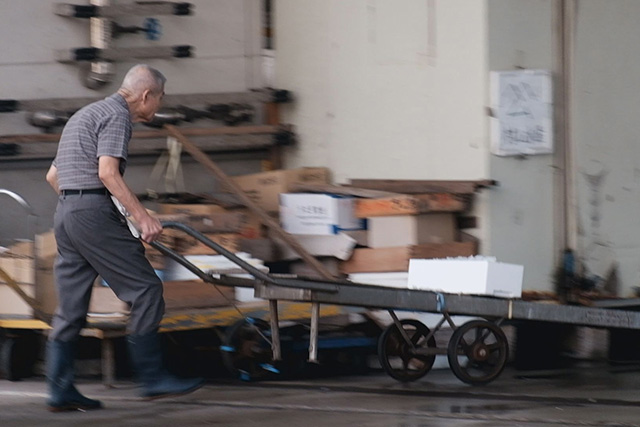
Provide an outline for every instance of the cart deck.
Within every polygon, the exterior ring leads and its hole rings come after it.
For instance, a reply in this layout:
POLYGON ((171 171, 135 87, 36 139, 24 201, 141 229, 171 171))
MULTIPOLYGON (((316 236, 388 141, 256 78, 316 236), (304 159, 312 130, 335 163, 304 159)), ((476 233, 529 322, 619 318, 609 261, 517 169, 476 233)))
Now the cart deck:
POLYGON ((447 355, 451 369, 458 378, 470 384, 484 384, 495 380, 506 366, 508 355, 508 345, 506 337, 499 326, 505 320, 541 321, 604 328, 640 329, 640 312, 615 308, 615 302, 609 302, 609 308, 603 308, 561 305, 476 295, 450 294, 425 290, 401 289, 341 281, 321 280, 293 276, 273 275, 262 272, 200 234, 181 224, 168 222, 163 226, 179 229, 210 246, 250 274, 254 279, 239 279, 222 275, 215 277, 200 271, 178 254, 159 244, 153 246, 177 261, 207 282, 229 286, 254 286, 256 296, 269 301, 273 359, 280 360, 278 301, 299 301, 312 303, 309 360, 316 361, 317 337, 317 325, 321 304, 362 307, 388 310, 395 322, 380 337, 378 344, 378 356, 382 365, 391 376, 402 381, 412 381, 422 377, 430 370, 437 354, 447 355), (411 319, 399 320, 393 310, 403 310, 443 314, 442 318, 433 331, 418 321, 411 319), (434 336, 445 321, 455 330, 446 349, 437 349, 434 336), (451 315, 476 316, 484 320, 472 320, 460 326, 455 325, 451 315))

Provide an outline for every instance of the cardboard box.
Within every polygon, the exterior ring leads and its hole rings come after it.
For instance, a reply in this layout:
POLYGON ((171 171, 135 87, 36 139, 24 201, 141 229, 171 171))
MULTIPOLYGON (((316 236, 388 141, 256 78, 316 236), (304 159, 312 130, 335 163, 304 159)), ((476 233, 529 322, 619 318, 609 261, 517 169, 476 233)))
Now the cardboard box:
POLYGON ((272 262, 281 261, 282 257, 280 248, 273 239, 266 238, 250 239, 241 238, 239 242, 239 251, 250 254, 254 258, 256 258, 265 262, 272 262))
MULTIPOLYGON (((334 257, 341 260, 346 260, 350 258, 356 245, 356 240, 344 233, 340 233, 335 235, 291 235, 310 255, 325 257, 334 257)), ((280 260, 293 260, 300 259, 300 255, 286 244, 282 241, 278 240, 276 242, 279 247, 280 260)))
MULTIPOLYGON (((279 206, 279 194, 286 193, 291 190, 292 185, 297 183, 314 184, 326 184, 330 182, 329 171, 327 168, 315 167, 317 168, 303 168, 287 170, 279 170, 235 177, 233 179, 236 184, 259 206, 268 212, 278 212, 279 206)), ((224 191, 230 191, 228 188, 224 191)))
POLYGON ((20 240, 12 244, 8 249, 5 254, 29 257, 32 258, 35 256, 34 251, 34 242, 29 240, 20 240))
MULTIPOLYGON (((205 308, 231 305, 235 298, 235 293, 234 288, 221 286, 216 287, 200 280, 189 280, 185 281, 168 281, 163 283, 163 295, 165 302, 165 311, 171 311, 190 308, 205 308)), ((90 303, 89 312, 103 314, 128 314, 130 309, 128 305, 117 298, 111 288, 103 286, 94 286, 90 303)))
POLYGON ((427 243, 441 243, 455 241, 457 232, 454 214, 450 213, 434 213, 430 214, 387 216, 374 217, 368 218, 367 227, 367 238, 368 246, 372 248, 393 247, 416 245, 427 243))
POLYGON ((117 298, 112 289, 106 286, 99 285, 93 287, 88 313, 111 314, 127 314, 129 311, 129 306, 124 302, 117 298))
MULTIPOLYGON (((181 255, 199 255, 216 254, 217 252, 197 239, 185 235, 186 237, 176 239, 175 248, 181 255)), ((213 233, 205 233, 205 236, 215 243, 232 252, 238 251, 240 236, 239 234, 213 233)))
POLYGON ((159 204, 160 214, 182 214, 192 216, 209 216, 214 214, 227 212, 224 208, 218 205, 214 204, 193 203, 191 204, 178 204, 163 203, 159 204))
MULTIPOLYGON (((316 270, 304 261, 295 261, 290 264, 290 273, 298 276, 311 278, 324 279, 316 270)), ((337 279, 342 279, 345 275, 339 271, 339 260, 332 257, 323 257, 318 259, 318 260, 325 269, 337 279)))
MULTIPOLYGON (((29 305, 24 301, 20 295, 7 285, 3 284, 0 284, 0 315, 5 316, 33 317, 33 311, 29 305)), ((19 285, 22 290, 28 295, 35 298, 35 286, 28 284, 26 285, 19 285)))
MULTIPOLYGON (((35 284, 35 261, 33 258, 25 256, 13 255, 9 253, 4 253, 0 258, 0 268, 6 273, 18 284, 29 284, 31 285, 35 284)), ((0 284, 5 284, 6 282, 3 277, 0 277, 0 284)))
POLYGON ((411 259, 409 267, 409 280, 408 285, 410 289, 417 289, 439 291, 450 293, 489 295, 510 298, 517 298, 521 297, 524 266, 520 265, 503 263, 485 259, 411 259))
MULTIPOLYGON (((222 213, 216 213, 206 216, 189 216, 186 222, 187 225, 200 232, 205 233, 236 233, 246 238, 257 238, 262 236, 262 222, 257 216, 251 213, 246 209, 234 209, 234 210, 222 213)), ((185 233, 180 232, 176 232, 177 235, 185 233)))
POLYGON ((48 314, 53 314, 57 308, 58 300, 53 270, 53 267, 47 268, 40 268, 39 266, 36 270, 36 283, 35 296, 38 303, 43 311, 48 314))
POLYGON ((332 235, 344 230, 360 230, 366 228, 366 220, 355 217, 354 210, 355 197, 324 194, 302 193, 282 193, 280 197, 280 219, 283 229, 289 233, 303 235, 332 235))
POLYGON ((35 236, 35 244, 36 258, 40 258, 47 259, 54 258, 57 254, 57 246, 53 230, 49 231, 35 236))
POLYGON ((352 257, 348 260, 341 263, 341 270, 345 273, 374 272, 389 272, 408 271, 410 258, 442 258, 460 256, 471 256, 477 254, 477 241, 470 241, 468 242, 453 242, 438 244, 429 244, 390 248, 359 248, 354 250, 352 257))

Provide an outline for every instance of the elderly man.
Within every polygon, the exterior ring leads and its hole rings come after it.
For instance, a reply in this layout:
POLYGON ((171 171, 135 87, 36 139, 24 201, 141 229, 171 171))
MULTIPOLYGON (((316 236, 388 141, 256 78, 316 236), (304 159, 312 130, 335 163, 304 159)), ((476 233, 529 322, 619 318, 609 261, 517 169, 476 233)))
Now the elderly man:
POLYGON ((128 328, 128 341, 131 359, 145 398, 155 398, 186 393, 196 389, 204 383, 199 379, 177 379, 163 368, 158 329, 164 310, 162 284, 144 255, 144 247, 138 238, 151 243, 163 232, 158 220, 150 216, 123 179, 132 129, 132 123, 150 121, 159 108, 164 94, 165 77, 157 70, 146 65, 135 65, 126 75, 117 93, 83 108, 72 116, 63 130, 55 158, 45 178, 60 196, 54 218, 54 228, 58 249, 58 256, 55 263, 55 277, 59 300, 47 346, 47 376, 50 394, 47 404, 51 411, 102 408, 102 403, 79 394, 73 383, 74 345, 85 322, 93 283, 99 274, 106 281, 118 297, 130 305, 131 313, 128 328), (123 206, 138 224, 139 235, 134 237, 121 213, 123 206))

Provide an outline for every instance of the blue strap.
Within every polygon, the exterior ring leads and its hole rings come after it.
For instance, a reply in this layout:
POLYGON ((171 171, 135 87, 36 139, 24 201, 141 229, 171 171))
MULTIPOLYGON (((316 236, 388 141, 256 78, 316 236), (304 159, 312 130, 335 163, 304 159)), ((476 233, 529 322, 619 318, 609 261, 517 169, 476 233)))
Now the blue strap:
POLYGON ((438 312, 442 312, 446 310, 446 303, 444 294, 440 293, 436 293, 436 309, 438 312))

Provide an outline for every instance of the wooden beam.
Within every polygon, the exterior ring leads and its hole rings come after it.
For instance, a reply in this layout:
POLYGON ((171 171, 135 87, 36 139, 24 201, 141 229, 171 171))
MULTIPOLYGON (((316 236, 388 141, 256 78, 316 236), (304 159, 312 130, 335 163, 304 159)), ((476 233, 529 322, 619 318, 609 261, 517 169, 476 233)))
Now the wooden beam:
POLYGON ((328 280, 333 280, 334 278, 328 270, 316 259, 307 252, 304 247, 283 230, 278 223, 271 218, 267 213, 248 197, 246 193, 231 179, 202 151, 194 144, 174 126, 170 125, 164 125, 167 132, 181 143, 184 149, 205 167, 226 186, 236 194, 246 207, 259 217, 261 221, 279 237, 287 243, 293 250, 299 254, 301 258, 311 266, 324 278, 328 280))
POLYGON ((164 1, 154 1, 145 3, 140 2, 132 4, 123 4, 103 6, 93 5, 76 5, 65 3, 58 3, 54 5, 54 13, 60 16, 80 18, 88 19, 93 17, 108 18, 114 18, 122 16, 143 16, 166 15, 190 15, 192 5, 188 3, 164 1))
MULTIPOLYGON (((255 126, 246 126, 232 127, 228 126, 222 127, 200 128, 182 128, 181 133, 186 136, 195 137, 201 137, 223 135, 255 135, 274 134, 282 131, 286 131, 290 130, 290 126, 285 126, 257 125, 255 126)), ((20 143, 53 142, 57 143, 61 137, 61 133, 49 134, 42 133, 38 134, 0 135, 0 143, 20 143)), ((132 139, 143 139, 164 138, 168 135, 166 130, 150 130, 134 131, 132 135, 132 139)))
POLYGON ((56 60, 62 64, 71 63, 93 61, 101 60, 114 62, 132 59, 178 58, 185 58, 193 56, 191 50, 192 46, 186 45, 178 45, 174 46, 158 46, 136 47, 130 47, 108 48, 102 49, 90 47, 81 47, 77 48, 56 50, 54 54, 56 60))
POLYGON ((350 185, 354 187, 408 194, 443 193, 466 194, 471 194, 482 188, 497 185, 497 182, 493 180, 478 180, 474 181, 456 180, 446 181, 448 180, 388 180, 366 179, 352 179, 350 185))
MULTIPOLYGON (((164 96, 162 104, 164 108, 170 108, 188 105, 193 108, 197 105, 225 104, 234 103, 243 103, 247 104, 273 102, 279 91, 275 89, 259 89, 241 92, 203 93, 189 94, 168 94, 164 96)), ((70 112, 75 111, 93 102, 100 100, 100 97, 78 97, 74 98, 62 98, 28 99, 22 100, 0 99, 0 106, 5 106, 0 112, 54 110, 70 112)), ((279 99, 274 102, 287 102, 289 101, 279 99)))
POLYGON ((433 194, 413 195, 402 195, 395 197, 391 197, 376 199, 357 199, 355 212, 357 217, 362 218, 381 216, 404 215, 413 215, 425 213, 440 212, 462 212, 468 209, 470 201, 468 196, 446 193, 431 193, 433 194))
POLYGON ((292 192, 328 193, 344 195, 350 195, 365 198, 369 198, 402 197, 402 194, 394 193, 385 191, 371 190, 352 187, 339 186, 326 184, 313 184, 295 183, 290 186, 289 191, 292 192))

